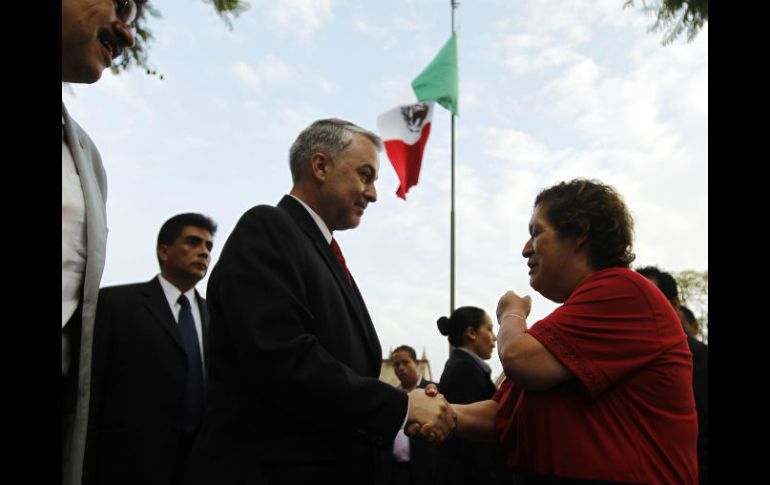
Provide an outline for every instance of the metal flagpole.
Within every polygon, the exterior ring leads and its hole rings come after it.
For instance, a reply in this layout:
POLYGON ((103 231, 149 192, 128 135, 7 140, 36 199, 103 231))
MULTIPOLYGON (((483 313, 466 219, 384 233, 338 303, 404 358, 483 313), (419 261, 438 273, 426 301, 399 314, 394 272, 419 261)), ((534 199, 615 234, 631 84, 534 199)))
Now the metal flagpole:
MULTIPOLYGON (((450 223, 450 317, 455 308, 455 117, 454 113, 450 111, 451 119, 451 200, 450 223)), ((453 36, 455 32, 455 10, 459 4, 454 0, 450 0, 451 10, 451 31, 453 36)))

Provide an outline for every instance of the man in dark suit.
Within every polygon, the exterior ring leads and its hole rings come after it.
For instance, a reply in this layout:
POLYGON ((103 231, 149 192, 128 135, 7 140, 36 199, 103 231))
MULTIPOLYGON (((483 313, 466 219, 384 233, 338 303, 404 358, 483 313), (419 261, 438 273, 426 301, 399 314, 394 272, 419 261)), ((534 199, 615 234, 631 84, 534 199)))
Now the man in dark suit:
POLYGON ((86 459, 85 482, 106 485, 125 484, 181 484, 185 460, 200 423, 203 405, 207 334, 209 319, 205 301, 194 287, 207 273, 216 225, 212 220, 202 214, 186 213, 171 217, 160 229, 157 244, 157 255, 161 273, 149 282, 104 288, 100 291, 94 340, 92 398, 86 459))
MULTIPOLYGON (((390 465, 390 479, 385 482, 395 485, 428 485, 432 483, 432 477, 435 464, 436 450, 435 446, 417 437, 408 437, 403 430, 399 430, 393 443, 392 450, 389 451, 390 465)), ((416 389, 425 389, 429 384, 438 387, 437 383, 423 378, 418 371, 418 364, 415 350, 407 345, 401 345, 391 352, 391 359, 395 373, 401 384, 399 388, 406 393, 416 389)))
MULTIPOLYGON (((708 347, 693 336, 688 330, 687 320, 689 316, 683 309, 679 296, 677 283, 674 277, 669 273, 661 270, 653 265, 636 269, 636 271, 644 276, 655 284, 669 301, 677 312, 687 337, 687 342, 692 354, 693 364, 693 390, 698 422, 698 437, 697 442, 698 464, 698 484, 703 485, 708 485, 708 351, 708 347)), ((686 309, 690 314, 695 319, 690 310, 686 309)))
POLYGON ((455 425, 444 397, 432 398, 419 389, 407 394, 378 379, 382 354, 378 338, 360 292, 332 232, 357 227, 367 206, 378 198, 374 185, 379 169, 380 137, 344 120, 328 119, 315 122, 301 132, 289 151, 293 186, 276 207, 263 205, 250 209, 239 220, 224 247, 207 287, 211 320, 208 386, 203 424, 188 461, 186 484, 285 484, 310 483, 363 484, 380 483, 382 476, 382 450, 391 444, 397 431, 413 421, 424 424, 419 433, 447 436, 455 425))

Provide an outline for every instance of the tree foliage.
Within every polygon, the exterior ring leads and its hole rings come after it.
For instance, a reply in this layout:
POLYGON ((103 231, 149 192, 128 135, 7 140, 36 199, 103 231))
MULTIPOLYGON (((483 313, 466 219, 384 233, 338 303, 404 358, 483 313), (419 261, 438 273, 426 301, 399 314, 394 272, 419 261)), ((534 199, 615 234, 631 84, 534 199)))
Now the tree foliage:
POLYGON ((698 319, 701 325, 700 339, 707 343, 708 337, 708 270, 702 272, 693 270, 687 270, 674 274, 678 286, 679 296, 681 303, 691 309, 698 319))
MULTIPOLYGON (((647 30, 653 32, 664 32, 662 44, 667 45, 671 43, 686 30, 688 42, 692 41, 703 26, 708 20, 708 0, 656 0, 652 2, 641 0, 643 11, 654 14, 656 18, 655 23, 647 30)), ((634 0, 627 0, 623 8, 634 5, 634 0)))
MULTIPOLYGON (((148 51, 154 38, 148 24, 149 17, 162 18, 161 12, 149 1, 141 5, 134 25, 135 43, 133 47, 124 50, 119 62, 114 63, 111 67, 112 72, 116 74, 135 66, 145 69, 148 75, 158 75, 157 70, 150 65, 148 51)), ((216 12, 229 28, 233 29, 232 18, 236 17, 249 8, 249 4, 242 0, 202 0, 206 3, 212 4, 216 12)), ((160 74, 161 80, 164 75, 160 74)))

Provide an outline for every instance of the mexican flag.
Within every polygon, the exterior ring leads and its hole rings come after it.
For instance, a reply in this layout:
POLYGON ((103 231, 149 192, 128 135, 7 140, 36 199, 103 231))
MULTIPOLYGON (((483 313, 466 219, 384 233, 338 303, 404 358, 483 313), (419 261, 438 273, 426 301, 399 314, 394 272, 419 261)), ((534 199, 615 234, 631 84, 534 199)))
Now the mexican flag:
POLYGON ((410 86, 401 93, 393 107, 378 117, 377 122, 380 135, 383 140, 386 152, 401 182, 395 195, 406 200, 406 192, 418 182, 423 152, 430 132, 435 102, 457 115, 458 85, 457 52, 456 33, 451 37, 428 66, 412 81, 410 86))

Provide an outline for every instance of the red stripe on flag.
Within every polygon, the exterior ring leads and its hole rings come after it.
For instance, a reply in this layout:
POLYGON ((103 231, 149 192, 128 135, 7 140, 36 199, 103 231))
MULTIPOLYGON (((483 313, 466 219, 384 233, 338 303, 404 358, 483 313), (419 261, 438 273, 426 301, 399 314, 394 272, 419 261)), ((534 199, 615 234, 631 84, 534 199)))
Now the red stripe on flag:
POLYGON ((417 185, 419 176, 424 149, 430 133, 431 122, 423 126, 420 138, 417 142, 411 145, 407 145, 401 140, 388 140, 384 142, 386 152, 396 172, 400 182, 396 195, 405 200, 406 194, 410 187, 417 185))

